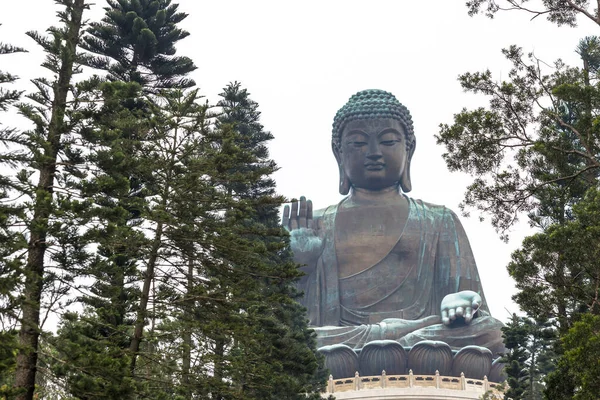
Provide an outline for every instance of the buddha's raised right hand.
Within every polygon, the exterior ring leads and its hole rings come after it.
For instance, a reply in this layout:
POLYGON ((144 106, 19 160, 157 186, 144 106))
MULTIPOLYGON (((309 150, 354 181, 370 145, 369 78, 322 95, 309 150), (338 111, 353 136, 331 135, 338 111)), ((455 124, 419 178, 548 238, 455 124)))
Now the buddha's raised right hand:
POLYGON ((295 261, 306 266, 304 269, 308 274, 316 266, 316 262, 322 251, 323 243, 322 239, 317 234, 313 225, 313 213, 312 202, 301 196, 299 201, 292 201, 291 206, 287 205, 284 208, 282 222, 283 226, 290 232, 290 244, 294 254, 295 261))

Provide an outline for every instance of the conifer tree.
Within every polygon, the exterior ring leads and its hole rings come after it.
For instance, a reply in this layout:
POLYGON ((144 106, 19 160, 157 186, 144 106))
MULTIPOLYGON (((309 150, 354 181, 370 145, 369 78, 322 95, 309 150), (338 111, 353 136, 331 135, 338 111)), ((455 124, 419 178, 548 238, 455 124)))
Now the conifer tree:
POLYGON ((80 211, 80 217, 90 222, 79 232, 86 243, 93 243, 97 250, 84 261, 75 266, 76 275, 91 281, 76 298, 84 307, 84 314, 67 313, 62 319, 57 337, 51 341, 61 361, 52 364, 54 373, 66 381, 66 391, 79 398, 103 398, 101 393, 113 393, 115 397, 126 397, 140 389, 134 383, 128 368, 131 358, 128 351, 132 329, 135 303, 140 296, 136 283, 138 272, 138 259, 142 257, 147 238, 139 229, 140 220, 131 218, 132 213, 140 213, 143 205, 139 197, 130 195, 129 176, 141 176, 145 173, 136 160, 126 156, 140 147, 137 138, 146 133, 148 125, 141 122, 145 120, 144 101, 140 96, 142 91, 137 83, 112 82, 101 84, 102 106, 88 113, 83 138, 95 150, 85 156, 91 172, 77 184, 81 195, 88 207, 80 211))
POLYGON ((520 317, 513 313, 511 321, 502 328, 505 346, 508 351, 502 356, 502 361, 505 365, 504 372, 507 377, 507 381, 509 388, 505 394, 507 398, 520 399, 527 387, 528 371, 526 364, 528 357, 526 349, 528 337, 527 330, 520 317))
POLYGON ((546 375, 554 370, 556 358, 553 349, 557 331, 546 321, 537 322, 525 317, 519 317, 513 314, 511 321, 502 329, 507 352, 501 360, 506 364, 505 371, 507 377, 508 389, 504 395, 508 398, 530 400, 543 400, 544 382, 546 375))
MULTIPOLYGON (((20 213, 13 215, 27 228, 20 232, 18 242, 26 241, 24 256, 21 260, 16 260, 16 254, 3 254, 3 262, 9 262, 18 268, 24 279, 15 286, 23 292, 19 304, 21 312, 19 334, 19 350, 16 361, 15 384, 19 399, 33 399, 41 325, 40 312, 46 283, 53 283, 47 271, 46 257, 54 258, 46 252, 51 248, 59 201, 63 194, 56 190, 68 186, 67 182, 61 177, 62 173, 77 165, 77 153, 69 151, 73 133, 79 124, 80 92, 72 83, 73 76, 78 70, 78 60, 77 50, 80 40, 83 13, 86 6, 83 0, 62 0, 56 2, 64 8, 58 14, 62 27, 49 29, 49 39, 35 32, 27 33, 46 52, 47 56, 43 66, 54 74, 54 81, 40 78, 33 81, 38 91, 27 96, 31 102, 19 105, 19 112, 31 121, 33 128, 25 132, 2 130, 2 143, 10 145, 9 150, 1 155, 1 162, 16 171, 2 179, 3 190, 12 199, 20 199, 7 203, 20 209, 20 213), (73 96, 68 103, 68 95, 73 96)), ((15 100, 16 92, 8 92, 8 99, 15 100)))
MULTIPOLYGON (((18 274, 22 265, 22 260, 15 256, 16 252, 26 249, 26 239, 16 231, 15 226, 18 222, 23 209, 18 205, 7 202, 11 197, 11 189, 10 180, 4 176, 0 176, 0 396, 12 396, 12 383, 14 379, 15 358, 14 354, 17 348, 15 324, 18 316, 18 307, 15 290, 19 281, 18 274)), ((7 88, 3 85, 14 83, 18 77, 0 69, 0 108, 0 112, 7 111, 14 102, 18 101, 21 95, 21 91, 7 88)), ((0 55, 26 51, 24 49, 0 42, 0 55)), ((0 125, 0 144, 5 138, 14 134, 15 130, 9 127, 0 125)), ((7 162, 3 153, 0 157, 2 163, 7 162)))
MULTIPOLYGON (((198 90, 185 91, 180 89, 164 90, 151 100, 153 142, 148 148, 148 156, 153 160, 155 166, 153 184, 156 194, 149 203, 144 217, 150 226, 149 252, 144 260, 145 267, 140 306, 137 310, 135 328, 130 347, 132 357, 131 370, 135 371, 137 354, 141 352, 142 339, 153 340, 152 335, 156 329, 164 333, 165 326, 174 329, 173 314, 179 309, 162 303, 155 298, 151 300, 151 287, 158 279, 160 296, 171 296, 175 290, 183 290, 195 275, 194 260, 199 258, 199 252, 205 248, 203 237, 210 229, 207 223, 207 210, 213 210, 215 199, 211 194, 213 190, 206 187, 203 177, 206 172, 206 162, 203 158, 203 137, 207 127, 207 105, 202 102, 198 90), (144 333, 149 318, 152 322, 149 333, 144 333)), ((147 361, 141 369, 151 367, 147 361)), ((182 341, 183 337, 177 337, 175 341, 182 341)), ((188 339, 187 348, 192 350, 188 339)), ((158 296, 155 289, 152 297, 158 296)), ((164 342, 155 342, 159 347, 164 342)))
POLYGON ((272 173, 277 167, 268 157, 265 143, 273 137, 260 125, 258 107, 237 82, 226 88, 214 128, 209 126, 208 106, 200 104, 198 92, 180 90, 191 83, 184 75, 194 68, 186 57, 173 57, 175 42, 188 34, 174 27, 184 16, 169 2, 124 1, 110 2, 104 22, 92 25, 86 47, 100 56, 85 59, 89 65, 106 69, 109 82, 102 85, 103 107, 90 113, 85 138, 93 150, 86 156, 92 171, 77 186, 90 206, 84 214, 92 224, 87 227, 84 240, 97 245, 96 255, 79 267, 79 274, 93 279, 89 294, 80 298, 86 310, 82 315, 67 314, 53 345, 63 363, 54 367, 57 376, 66 382, 66 391, 80 398, 99 398, 103 392, 125 397, 135 394, 148 397, 277 398, 316 397, 324 382, 323 371, 316 373, 321 361, 316 355, 314 337, 309 329, 292 282, 301 274, 291 259, 286 233, 280 228, 277 209, 284 199, 275 195, 272 173), (151 47, 141 44, 151 36, 164 43, 151 47), (111 355, 112 364, 98 353, 111 355), (173 33, 164 36, 166 25, 173 33))
POLYGON ((154 150, 165 137, 166 131, 158 132, 152 128, 151 122, 153 117, 152 98, 162 96, 164 88, 183 88, 194 84, 185 76, 196 68, 188 57, 175 56, 175 44, 189 34, 176 26, 186 15, 177 11, 178 6, 166 1, 110 0, 105 10, 105 17, 99 23, 91 23, 84 40, 84 48, 96 55, 83 59, 88 66, 105 71, 108 82, 103 85, 104 107, 91 117, 86 139, 92 150, 87 157, 92 172, 83 182, 81 188, 84 197, 94 205, 87 210, 87 217, 94 221, 86 235, 87 239, 98 244, 96 255, 85 268, 85 274, 94 280, 90 295, 84 295, 81 300, 87 307, 87 321, 97 325, 96 329, 104 336, 114 338, 117 332, 121 339, 108 344, 120 347, 119 355, 130 365, 130 371, 121 377, 133 377, 147 315, 150 285, 154 280, 154 271, 161 241, 162 229, 153 199, 163 194, 162 180, 157 180, 157 171, 164 171, 165 165, 154 150), (139 288, 140 274, 144 283, 139 288))
POLYGON ((99 149, 94 154, 94 164, 100 167, 93 179, 83 183, 83 194, 95 193, 93 203, 101 204, 87 212, 98 225, 86 233, 87 238, 98 245, 97 254, 83 271, 95 281, 90 290, 93 295, 80 297, 86 311, 80 316, 67 314, 53 343, 62 362, 54 365, 55 374, 66 381, 66 390, 79 398, 95 398, 104 393, 115 393, 122 397, 137 395, 153 398, 167 397, 183 391, 178 363, 183 357, 177 346, 181 344, 181 325, 177 319, 175 303, 182 298, 176 294, 182 289, 182 264, 196 256, 194 246, 202 230, 195 227, 203 215, 203 208, 215 205, 210 197, 203 201, 202 177, 206 169, 204 161, 198 163, 207 105, 201 103, 198 91, 167 90, 150 98, 142 97, 138 83, 111 82, 104 84, 104 107, 96 112, 97 121, 92 124, 100 129, 92 135, 99 149), (128 197, 128 174, 144 176, 146 169, 123 155, 132 151, 123 147, 139 145, 137 141, 125 139, 140 136, 153 137, 140 146, 147 161, 144 165, 154 176, 143 181, 152 184, 152 197, 143 203, 135 196, 128 197), (117 252, 111 251, 123 236, 127 238, 129 246, 120 245, 117 252), (141 292, 138 279, 140 266, 146 267, 141 292), (138 217, 132 221, 129 210, 139 210, 138 217), (159 287, 151 292, 155 279, 159 287), (144 307, 135 307, 141 298, 144 307), (149 331, 141 334, 149 323, 149 331))
POLYGON ((287 234, 280 225, 277 211, 284 199, 276 194, 271 175, 277 168, 274 162, 268 158, 267 143, 272 137, 260 123, 257 103, 251 100, 248 92, 236 81, 226 87, 218 104, 223 109, 217 118, 216 128, 210 139, 217 145, 213 147, 215 163, 211 177, 224 193, 228 202, 221 228, 214 242, 214 267, 208 270, 208 278, 218 280, 223 300, 218 304, 219 314, 229 316, 207 331, 206 336, 213 339, 215 345, 214 364, 220 378, 230 384, 220 386, 215 393, 217 398, 245 398, 249 399, 284 398, 303 398, 308 394, 315 396, 324 383, 325 375, 317 373, 321 361, 316 355, 316 343, 312 332, 308 328, 303 309, 296 300, 298 296, 293 283, 302 275, 291 257, 287 234))
POLYGON ((88 65, 94 68, 106 71, 108 79, 113 81, 136 82, 146 91, 153 92, 159 89, 178 88, 187 88, 193 86, 194 82, 186 76, 196 68, 189 57, 175 55, 177 42, 187 37, 189 33, 176 26, 188 16, 184 13, 178 12, 178 4, 172 4, 171 0, 107 0, 108 6, 104 17, 101 22, 91 23, 85 41, 84 48, 98 56, 88 58, 88 65))

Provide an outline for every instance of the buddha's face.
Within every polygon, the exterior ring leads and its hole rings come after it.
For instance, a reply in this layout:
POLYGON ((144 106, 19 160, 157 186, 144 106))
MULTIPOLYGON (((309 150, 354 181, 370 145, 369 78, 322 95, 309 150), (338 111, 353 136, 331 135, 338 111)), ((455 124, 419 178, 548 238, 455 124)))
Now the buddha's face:
POLYGON ((354 187, 372 190, 379 190, 398 185, 406 166, 407 156, 405 133, 401 123, 394 119, 383 118, 379 119, 354 120, 348 123, 341 134, 340 148, 341 152, 338 156, 338 161, 354 187))

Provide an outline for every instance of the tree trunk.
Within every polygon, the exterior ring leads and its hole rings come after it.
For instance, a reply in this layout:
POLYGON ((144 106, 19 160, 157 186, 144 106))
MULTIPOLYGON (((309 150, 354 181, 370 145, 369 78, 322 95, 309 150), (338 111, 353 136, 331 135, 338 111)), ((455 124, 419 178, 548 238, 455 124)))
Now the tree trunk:
MULTIPOLYGON (((192 332, 190 324, 193 318, 193 314, 191 310, 193 306, 194 301, 186 301, 184 304, 184 326, 182 338, 183 342, 182 369, 182 381, 184 385, 186 396, 186 398, 190 399, 192 398, 190 382, 191 357, 192 339, 192 332)), ((190 296, 193 289, 193 258, 189 255, 188 264, 187 289, 187 296, 190 296)))
POLYGON ((17 400, 32 400, 34 393, 40 329, 40 305, 43 287, 44 267, 44 259, 47 246, 46 239, 48 228, 48 221, 52 214, 53 187, 60 141, 64 128, 64 119, 67 102, 67 98, 73 74, 73 69, 82 23, 82 15, 85 7, 84 0, 75 0, 70 9, 70 14, 61 57, 61 64, 51 112, 51 118, 48 128, 48 143, 40 169, 40 174, 34 202, 34 214, 30 226, 30 236, 25 274, 24 299, 22 310, 21 328, 19 334, 20 349, 17 358, 15 381, 15 388, 23 392, 17 396, 17 400))
POLYGON ((130 351, 132 354, 130 369, 133 377, 137 358, 143 334, 143 330, 147 313, 147 309, 149 298, 150 288, 154 278, 154 273, 158 257, 158 252, 160 248, 162 239, 163 223, 159 222, 157 226, 145 275, 141 296, 139 309, 137 315, 133 338, 130 345, 130 351))
MULTIPOLYGON (((223 383, 224 374, 223 367, 225 351, 225 340, 223 336, 219 335, 219 336, 215 341, 215 356, 214 376, 219 388, 220 388, 223 383)), ((223 396, 220 389, 218 389, 215 395, 215 400, 223 400, 223 396)))

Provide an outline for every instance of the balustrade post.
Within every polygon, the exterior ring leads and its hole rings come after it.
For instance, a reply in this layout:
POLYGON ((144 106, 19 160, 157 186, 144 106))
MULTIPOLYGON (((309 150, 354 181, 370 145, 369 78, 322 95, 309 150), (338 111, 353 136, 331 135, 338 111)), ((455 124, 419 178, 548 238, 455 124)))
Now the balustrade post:
POLYGON ((409 371, 409 386, 411 389, 414 385, 414 381, 413 372, 411 368, 409 371))
POLYGON ((387 383, 386 372, 385 370, 382 370, 381 381, 381 386, 382 388, 386 388, 387 383))
POLYGON ((358 371, 355 372, 354 383, 354 390, 360 390, 360 376, 358 371))
POLYGON ((460 380, 461 384, 461 390, 466 390, 466 379, 464 373, 465 372, 461 372, 460 380))
POLYGON ((329 377, 328 386, 328 392, 330 393, 334 393, 334 382, 333 377, 330 373, 329 377))
POLYGON ((489 382, 486 374, 484 377, 484 392, 486 392, 490 389, 489 386, 489 382))
POLYGON ((436 388, 439 389, 440 387, 440 379, 439 370, 436 370, 435 375, 436 388))

